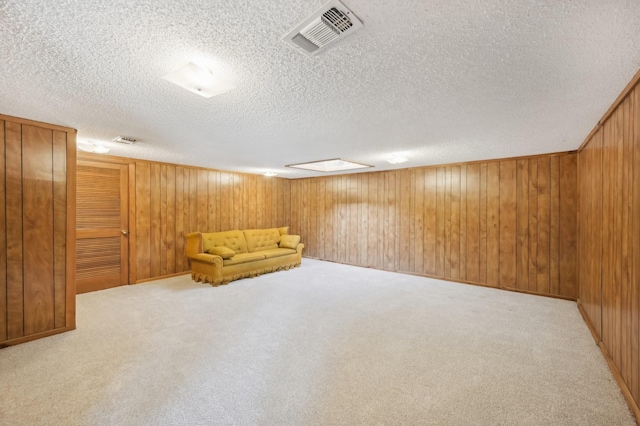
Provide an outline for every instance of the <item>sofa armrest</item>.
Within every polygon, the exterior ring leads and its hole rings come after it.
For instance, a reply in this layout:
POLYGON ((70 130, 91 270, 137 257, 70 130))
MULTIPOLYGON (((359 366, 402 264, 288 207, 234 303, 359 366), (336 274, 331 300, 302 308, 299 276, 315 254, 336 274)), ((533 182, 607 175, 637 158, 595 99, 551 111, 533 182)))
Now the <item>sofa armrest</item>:
POLYGON ((196 258, 197 255, 203 253, 202 236, 201 232, 194 232, 186 235, 186 242, 185 247, 186 255, 190 258, 196 258))
POLYGON ((215 264, 220 266, 221 268, 223 260, 221 256, 204 253, 200 253, 196 255, 191 257, 192 260, 195 260, 207 263, 215 264))
POLYGON ((299 255, 302 255, 302 251, 304 247, 304 244, 303 243, 299 243, 297 246, 296 250, 299 255))

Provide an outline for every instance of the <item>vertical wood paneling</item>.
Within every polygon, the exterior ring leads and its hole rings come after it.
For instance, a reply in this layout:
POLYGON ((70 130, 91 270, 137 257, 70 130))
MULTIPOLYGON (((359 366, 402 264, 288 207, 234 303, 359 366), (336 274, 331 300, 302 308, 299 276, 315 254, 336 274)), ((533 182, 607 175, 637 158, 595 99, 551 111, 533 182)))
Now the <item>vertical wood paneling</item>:
POLYGON ((423 246, 424 248, 424 256, 425 274, 434 276, 437 275, 437 257, 438 237, 437 226, 438 222, 437 207, 437 169, 433 168, 425 169, 425 180, 424 184, 425 192, 425 208, 424 221, 425 221, 423 246))
POLYGON ((6 247, 7 249, 5 204, 6 200, 5 181, 5 121, 0 119, 0 341, 7 341, 7 258, 6 247))
POLYGON ((516 250, 516 285, 518 289, 524 290, 528 289, 529 270, 528 260, 529 262, 529 161, 525 159, 517 161, 516 168, 516 231, 517 235, 516 250))
POLYGON ((460 166, 454 166, 450 168, 451 173, 450 200, 450 238, 449 263, 450 267, 449 274, 446 276, 456 279, 460 278, 460 220, 460 176, 461 170, 460 166))
POLYGON ((500 163, 496 162, 487 163, 487 234, 486 238, 487 244, 487 269, 486 284, 492 286, 498 286, 500 281, 500 269, 501 265, 499 261, 500 257, 500 212, 501 208, 500 201, 500 163))
POLYGON ((549 241, 550 245, 549 252, 549 280, 550 292, 553 294, 559 294, 560 278, 560 266, 559 262, 560 258, 560 188, 560 163, 558 157, 550 157, 550 228, 549 241))
POLYGON ((479 226, 479 278, 478 283, 487 283, 487 265, 488 261, 487 252, 488 249, 487 244, 487 229, 488 221, 487 217, 488 213, 487 203, 488 197, 487 184, 488 172, 487 163, 482 163, 480 166, 480 195, 479 226))
POLYGON ((5 124, 5 150, 6 196, 6 214, 7 228, 6 232, 7 246, 7 326, 8 340, 24 336, 23 271, 23 221, 22 146, 22 125, 8 121, 5 124))
POLYGON ((76 228, 75 199, 75 130, 8 116, 0 116, 0 348, 75 328, 75 273, 75 232, 76 228))
POLYGON ((145 162, 136 162, 136 245, 137 279, 146 279, 152 277, 150 265, 151 257, 151 213, 150 209, 151 201, 151 193, 150 164, 145 162))
POLYGON ((185 242, 184 219, 184 168, 179 166, 175 167, 175 218, 176 222, 175 229, 176 238, 175 245, 176 249, 175 256, 175 266, 176 272, 182 272, 188 269, 187 260, 185 256, 185 242))
POLYGON ((466 279, 471 282, 479 283, 480 245, 480 168, 478 164, 471 164, 467 166, 467 189, 466 193, 467 199, 467 248, 466 279))
POLYGON ((185 234, 195 231, 210 232, 229 230, 295 225, 289 222, 290 213, 284 213, 290 209, 290 189, 287 180, 222 172, 193 167, 138 161, 136 165, 135 181, 136 205, 136 253, 137 281, 189 271, 190 266, 185 254, 185 234))
POLYGON ((293 180, 289 182, 292 202, 292 224, 297 224, 304 242, 310 242, 306 256, 389 270, 395 270, 493 286, 573 298, 577 297, 575 248, 576 196, 576 154, 558 154, 537 157, 466 164, 293 180), (549 284, 550 240, 552 222, 557 246, 557 267, 558 284, 552 288, 549 284), (546 285, 538 286, 538 264, 546 265, 546 285), (537 216, 542 216, 546 224, 541 244, 537 231, 537 216), (540 190, 537 178, 539 168, 545 170, 540 190), (319 248, 320 240, 325 242, 323 253, 319 248), (538 198, 542 199, 542 208, 546 213, 540 211, 538 198), (552 208, 551 193, 556 197, 552 208))
MULTIPOLYGON (((580 304, 583 312, 613 365, 612 369, 618 378, 624 393, 636 413, 640 413, 638 406, 640 402, 640 277, 638 273, 640 265, 640 151, 640 90, 637 86, 628 96, 621 101, 579 153, 578 159, 579 213, 579 235, 577 250, 579 258, 580 304)), ((571 279, 573 271, 563 268, 563 263, 571 260, 576 242, 570 238, 574 225, 568 220, 576 199, 562 187, 574 178, 569 160, 562 159, 560 165, 560 279, 561 293, 565 279, 571 279)))
POLYGON ((66 254, 67 216, 67 166, 66 162, 67 158, 67 132, 57 131, 53 131, 53 193, 54 203, 53 207, 54 247, 54 305, 55 309, 54 322, 54 327, 58 328, 66 326, 66 268, 67 258, 66 254))
POLYGON ((151 163, 150 168, 150 245, 150 277, 162 276, 161 269, 161 252, 162 240, 161 229, 162 225, 161 210, 161 165, 157 163, 151 163))
POLYGON ((528 262, 529 266, 528 289, 531 291, 537 291, 537 255, 538 233, 537 235, 538 225, 537 221, 538 213, 538 163, 537 158, 528 159, 529 167, 529 201, 528 205, 529 215, 529 260, 528 262))
POLYGON ((500 167, 499 172, 499 200, 500 204, 499 211, 499 221, 500 225, 499 234, 499 260, 500 286, 511 288, 516 288, 517 266, 517 198, 516 190, 517 184, 516 161, 504 161, 499 164, 500 167))
POLYGON ((23 185, 23 249, 24 263, 30 266, 24 269, 24 333, 29 335, 53 329, 55 324, 54 291, 54 240, 53 217, 53 162, 52 151, 53 135, 52 130, 33 126, 23 125, 22 149, 23 167, 22 171, 23 185))
POLYGON ((442 167, 436 168, 436 186, 435 190, 436 206, 435 215, 436 219, 435 232, 436 237, 435 242, 435 275, 441 277, 445 275, 445 253, 446 249, 445 242, 446 225, 445 218, 446 207, 445 203, 446 185, 446 169, 442 167))
POLYGON ((537 276, 536 281, 536 291, 544 294, 548 293, 550 288, 549 283, 549 272, 550 229, 550 216, 551 212, 550 193, 550 159, 542 157, 538 159, 537 204, 538 209, 537 216, 537 238, 538 238, 536 255, 537 267, 536 272, 537 276))

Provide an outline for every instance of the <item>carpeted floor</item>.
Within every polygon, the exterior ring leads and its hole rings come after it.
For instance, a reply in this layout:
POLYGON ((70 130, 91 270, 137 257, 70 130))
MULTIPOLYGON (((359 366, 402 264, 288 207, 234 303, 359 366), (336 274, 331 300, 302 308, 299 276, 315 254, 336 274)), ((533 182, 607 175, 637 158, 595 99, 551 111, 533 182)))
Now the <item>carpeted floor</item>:
POLYGON ((122 287, 78 296, 76 331, 0 350, 0 425, 354 425, 386 424, 445 425, 635 425, 634 420, 600 352, 572 302, 304 259, 301 268, 239 281, 216 288, 192 282, 188 275, 139 285, 122 287))

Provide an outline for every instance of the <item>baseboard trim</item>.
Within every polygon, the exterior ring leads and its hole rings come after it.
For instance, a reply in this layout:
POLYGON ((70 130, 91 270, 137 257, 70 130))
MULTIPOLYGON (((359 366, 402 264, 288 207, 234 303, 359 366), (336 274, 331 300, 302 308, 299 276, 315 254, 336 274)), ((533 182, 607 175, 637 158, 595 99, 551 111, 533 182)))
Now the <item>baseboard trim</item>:
POLYGON ((578 309, 582 317, 593 337, 597 345, 598 343, 598 346, 600 342, 600 338, 596 330, 586 312, 580 300, 581 299, 577 299, 577 303, 578 309))
POLYGON ((56 329, 30 335, 12 339, 0 343, 0 349, 24 343, 30 341, 70 331, 75 329, 75 327, 64 327, 56 329))
POLYGON ((138 280, 133 284, 139 284, 148 282, 162 279, 175 277, 184 275, 191 274, 191 271, 184 271, 186 272, 182 272, 170 274, 154 277, 152 277, 138 280))
POLYGON ((600 349, 626 401, 632 413, 634 414, 637 424, 640 425, 640 408, 634 399, 628 387, 614 363, 606 347, 598 335, 580 300, 578 298, 577 303, 578 307, 583 319, 591 333, 596 343, 600 349))
POLYGON ((531 295, 555 298, 565 300, 576 301, 576 298, 566 296, 536 292, 528 290, 519 289, 500 286, 492 286, 484 283, 480 283, 471 281, 448 278, 441 276, 415 273, 415 272, 406 271, 365 266, 330 260, 309 256, 302 256, 305 258, 329 262, 364 268, 379 270, 390 272, 400 273, 408 275, 437 279, 445 281, 466 284, 488 288, 503 290, 531 295))
POLYGON ((631 411, 634 415, 637 424, 640 425, 640 408, 637 403, 634 399, 630 391, 614 363, 607 349, 601 340, 598 345, 599 346, 618 385, 631 411))

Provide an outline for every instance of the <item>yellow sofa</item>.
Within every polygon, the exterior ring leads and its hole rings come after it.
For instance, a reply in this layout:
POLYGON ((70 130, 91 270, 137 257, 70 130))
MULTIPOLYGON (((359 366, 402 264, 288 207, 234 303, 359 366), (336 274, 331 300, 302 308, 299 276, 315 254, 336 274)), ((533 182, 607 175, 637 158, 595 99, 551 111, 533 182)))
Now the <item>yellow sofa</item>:
POLYGON ((288 227, 279 228, 239 230, 209 233, 194 232, 186 235, 186 253, 190 261, 193 280, 214 285, 225 284, 231 281, 300 266, 303 246, 300 242, 300 236, 288 234, 288 227))

